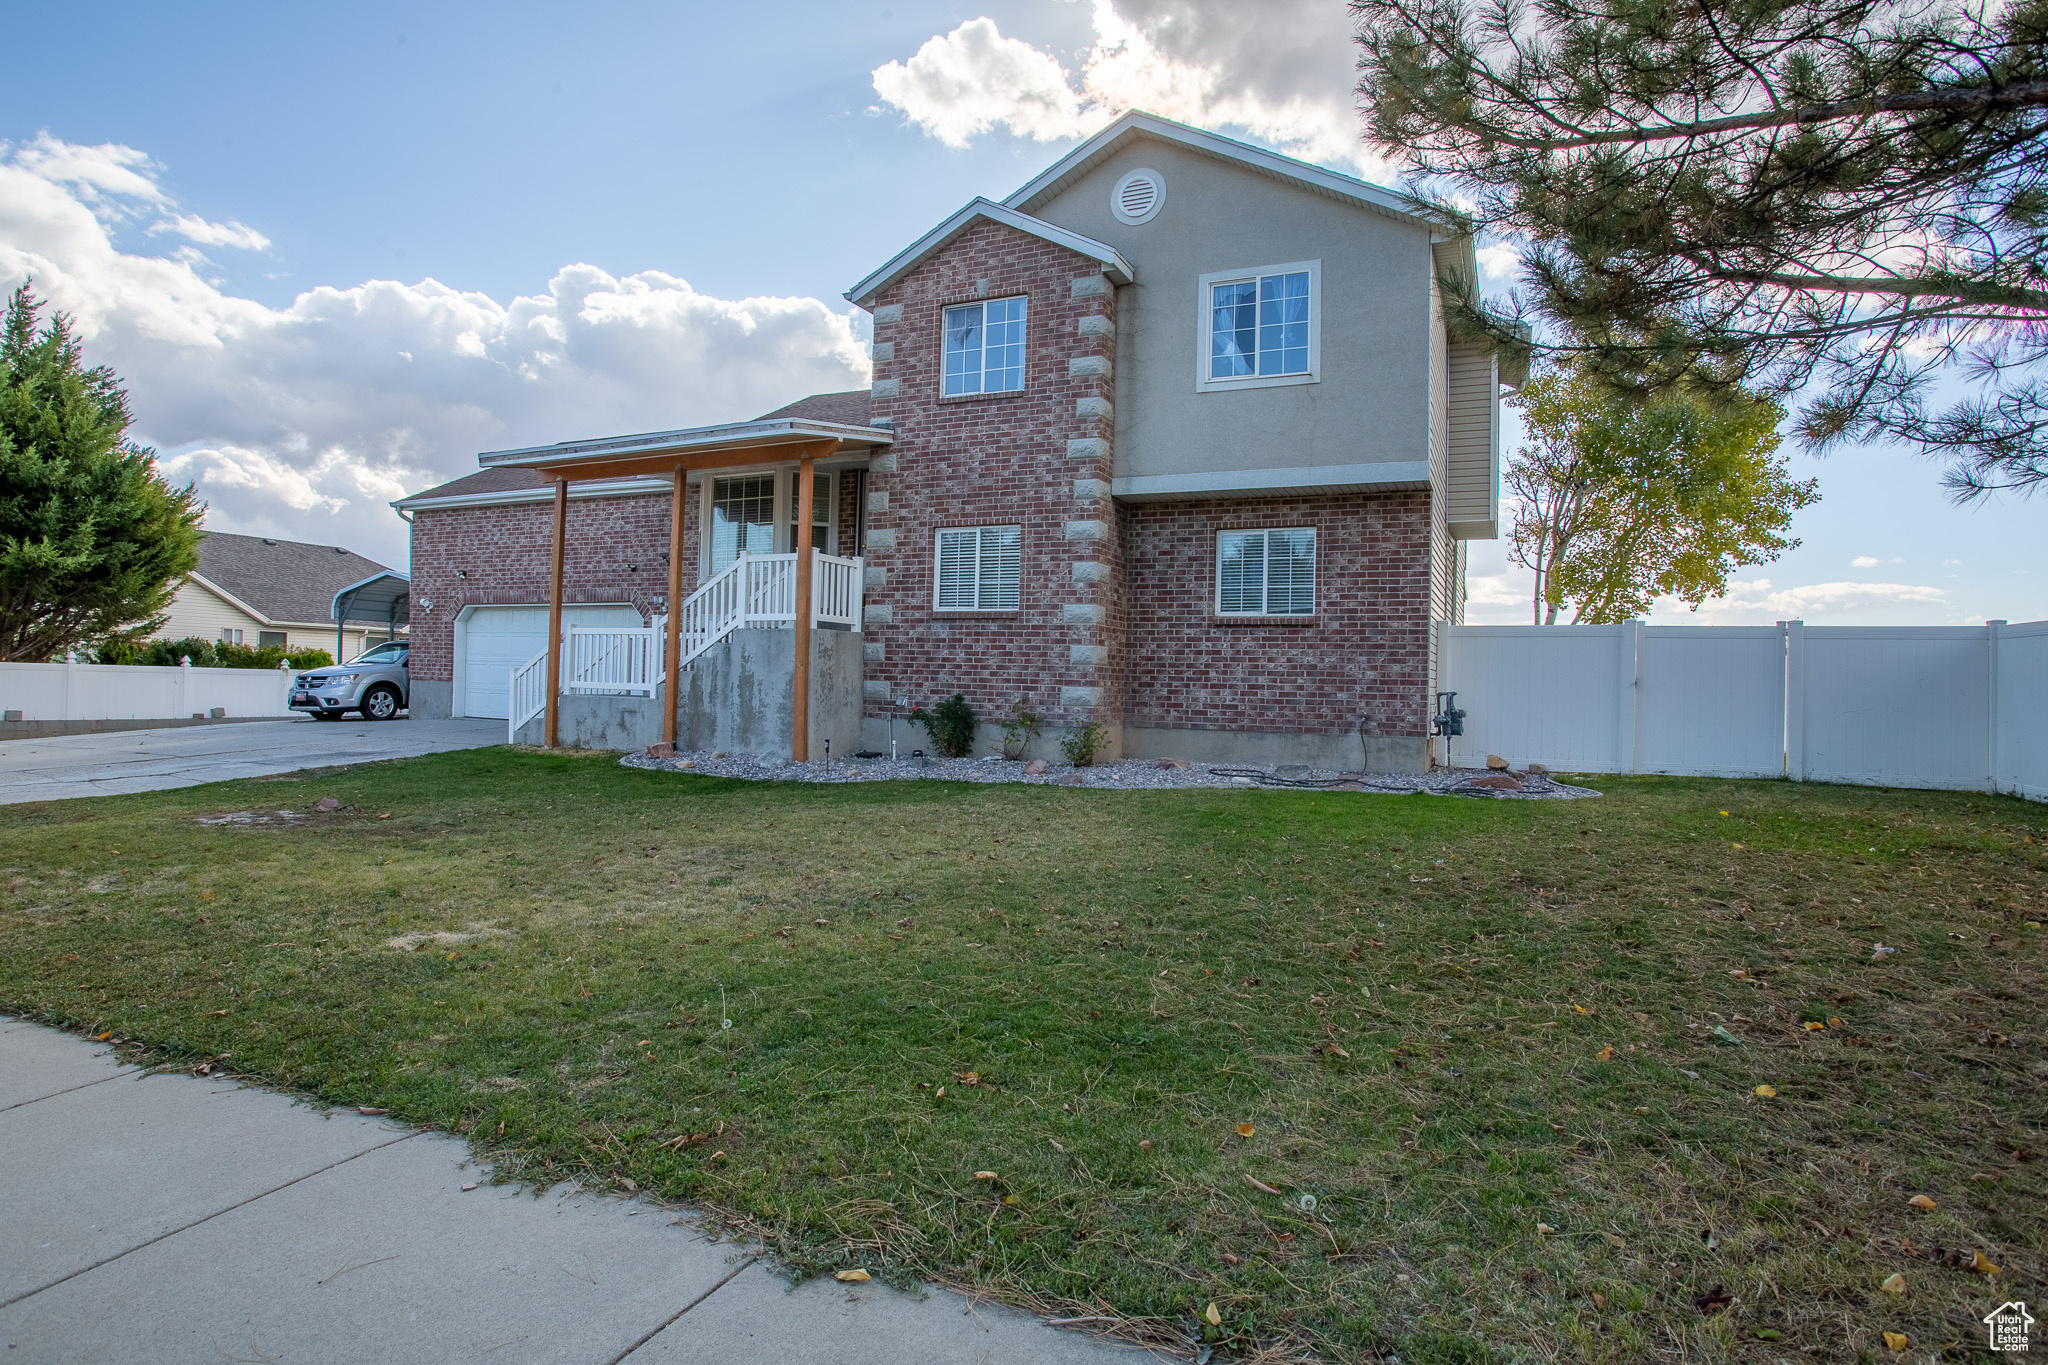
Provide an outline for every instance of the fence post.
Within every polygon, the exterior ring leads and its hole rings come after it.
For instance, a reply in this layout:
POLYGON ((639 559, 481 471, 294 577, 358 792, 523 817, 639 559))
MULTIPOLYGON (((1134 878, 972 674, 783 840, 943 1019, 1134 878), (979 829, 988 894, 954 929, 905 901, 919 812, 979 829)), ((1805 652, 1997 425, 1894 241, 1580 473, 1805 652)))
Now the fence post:
POLYGON ((67 651, 65 660, 64 695, 61 720, 71 720, 75 702, 76 672, 77 666, 73 655, 67 651))
POLYGON ((1790 781, 1802 782, 1806 780, 1804 729, 1806 655, 1803 635, 1803 620, 1779 622, 1785 637, 1784 709, 1785 725, 1785 775, 1790 781))
POLYGON ((175 718, 184 719, 190 715, 190 695, 191 663, 189 655, 181 656, 175 693, 176 697, 175 718))
POLYGON ((1639 700, 1640 688, 1640 652, 1643 622, 1631 620, 1622 624, 1619 646, 1618 699, 1617 772, 1633 774, 1638 771, 1639 700))
POLYGON ((1988 682, 1987 733, 1987 766, 1988 788, 1993 794, 2002 790, 2001 781, 2003 775, 2000 757, 1999 693, 1999 653, 2000 635, 2007 622, 2003 620, 1986 621, 1987 641, 1987 678, 1988 682))

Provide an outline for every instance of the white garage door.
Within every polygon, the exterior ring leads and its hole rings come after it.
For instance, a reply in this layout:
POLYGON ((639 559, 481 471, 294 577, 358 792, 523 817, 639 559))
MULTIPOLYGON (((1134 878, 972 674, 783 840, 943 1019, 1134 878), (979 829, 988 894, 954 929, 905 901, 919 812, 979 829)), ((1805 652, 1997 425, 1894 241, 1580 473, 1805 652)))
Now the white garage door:
MULTIPOLYGON (((462 713, 472 718, 508 718, 510 672, 546 647, 549 610, 544 606, 478 607, 463 620, 459 629, 457 670, 462 692, 462 713)), ((640 627, 645 624, 638 611, 630 606, 575 605, 565 609, 565 624, 576 626, 640 627)))

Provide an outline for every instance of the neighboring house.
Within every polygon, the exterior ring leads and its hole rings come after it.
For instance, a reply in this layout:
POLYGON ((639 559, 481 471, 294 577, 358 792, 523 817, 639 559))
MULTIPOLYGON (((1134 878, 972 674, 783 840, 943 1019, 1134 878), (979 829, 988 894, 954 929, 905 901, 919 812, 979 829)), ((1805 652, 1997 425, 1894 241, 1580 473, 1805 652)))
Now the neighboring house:
MULTIPOLYGON (((335 650, 337 636, 332 614, 334 596, 343 589, 392 570, 342 547, 209 532, 200 543, 200 564, 179 588, 158 639, 198 638, 249 645, 335 650)), ((386 621, 348 622, 343 633, 345 659, 388 634, 386 621)))
MULTIPOLYGON (((1397 193, 1201 131, 1135 112, 1090 139, 1001 204, 977 199, 847 292, 874 320, 872 389, 811 397, 752 422, 485 454, 481 472, 394 504, 414 517, 415 714, 507 715, 509 672, 544 648, 557 487, 566 495, 563 594, 570 625, 637 625, 665 610, 670 535, 680 547, 684 594, 728 571, 738 552, 786 554, 798 540, 794 493, 805 464, 816 473, 811 538, 824 553, 862 557, 861 743, 879 749, 903 707, 961 690, 988 723, 1027 693, 1053 733, 1092 721, 1107 729, 1111 754, 1415 769, 1429 764, 1436 622, 1462 619, 1465 540, 1497 535, 1500 369, 1491 351, 1456 345, 1444 326, 1438 272, 1477 273, 1471 241, 1447 238, 1397 193)), ((701 618, 707 585, 683 615, 701 618)))

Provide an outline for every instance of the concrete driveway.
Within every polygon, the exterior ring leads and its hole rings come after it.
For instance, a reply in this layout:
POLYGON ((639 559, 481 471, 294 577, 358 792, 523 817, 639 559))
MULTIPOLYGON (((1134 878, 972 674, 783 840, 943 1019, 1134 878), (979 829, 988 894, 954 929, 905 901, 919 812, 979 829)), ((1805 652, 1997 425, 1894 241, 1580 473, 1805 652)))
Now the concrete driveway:
POLYGON ((501 744, 507 739, 503 720, 323 721, 296 719, 14 740, 0 743, 0 804, 167 789, 220 781, 501 744))

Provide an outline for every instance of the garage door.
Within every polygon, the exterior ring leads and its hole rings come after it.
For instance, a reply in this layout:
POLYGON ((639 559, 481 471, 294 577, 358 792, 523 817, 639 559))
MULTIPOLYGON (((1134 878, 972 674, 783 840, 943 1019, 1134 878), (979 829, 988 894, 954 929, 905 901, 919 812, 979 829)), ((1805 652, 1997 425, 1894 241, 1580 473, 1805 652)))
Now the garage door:
MULTIPOLYGON (((457 669, 462 691, 462 713, 471 717, 506 719, 509 715, 509 673, 546 647, 549 611, 545 606, 478 607, 466 617, 459 628, 457 669)), ((645 624, 638 611, 630 606, 577 605, 565 609, 565 624, 586 627, 604 626, 636 628, 645 624)))

